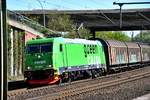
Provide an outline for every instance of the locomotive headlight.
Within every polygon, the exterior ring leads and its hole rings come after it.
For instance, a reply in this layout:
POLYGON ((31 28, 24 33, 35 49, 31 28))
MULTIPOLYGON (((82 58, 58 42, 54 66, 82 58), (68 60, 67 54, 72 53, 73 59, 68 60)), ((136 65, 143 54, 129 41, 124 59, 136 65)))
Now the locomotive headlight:
POLYGON ((28 70, 30 70, 32 68, 28 66, 27 69, 28 70))
POLYGON ((40 54, 39 56, 38 54, 38 58, 41 58, 40 54))
POLYGON ((47 66, 50 67, 52 67, 52 65, 47 66))

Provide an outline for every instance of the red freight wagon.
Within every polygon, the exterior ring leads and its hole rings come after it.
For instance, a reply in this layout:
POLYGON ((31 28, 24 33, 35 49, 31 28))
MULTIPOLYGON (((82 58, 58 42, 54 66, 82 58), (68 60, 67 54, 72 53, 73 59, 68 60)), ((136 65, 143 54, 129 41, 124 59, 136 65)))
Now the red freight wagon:
POLYGON ((125 42, 127 46, 128 50, 128 56, 129 62, 128 62, 130 67, 131 66, 134 64, 135 67, 135 64, 138 65, 140 64, 141 60, 140 48, 138 44, 136 43, 125 42))
POLYGON ((125 43, 120 41, 110 40, 105 41, 107 42, 108 47, 109 59, 109 63, 110 67, 114 69, 118 67, 116 66, 120 66, 125 67, 126 66, 127 67, 128 60, 127 51, 127 47, 125 43), (114 67, 115 66, 117 67, 114 67))
POLYGON ((146 44, 139 44, 139 45, 141 48, 141 59, 142 63, 146 63, 149 64, 150 62, 150 46, 146 44))

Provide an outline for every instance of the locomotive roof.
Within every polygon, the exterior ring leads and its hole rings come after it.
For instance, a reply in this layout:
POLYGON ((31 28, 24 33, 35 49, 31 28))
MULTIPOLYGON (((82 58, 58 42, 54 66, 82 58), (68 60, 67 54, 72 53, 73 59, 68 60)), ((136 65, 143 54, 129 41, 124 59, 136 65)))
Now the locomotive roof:
POLYGON ((85 44, 97 44, 97 41, 93 40, 95 41, 92 40, 80 39, 77 38, 73 39, 64 38, 64 42, 67 43, 77 43, 82 44, 80 43, 85 44))
POLYGON ((122 47, 135 48, 139 48, 139 47, 138 43, 126 42, 119 41, 115 40, 106 40, 107 43, 112 47, 122 47))
POLYGON ((51 42, 55 41, 55 40, 60 42, 63 43, 71 43, 84 44, 95 44, 93 45, 97 44, 101 44, 100 45, 102 44, 98 41, 93 40, 79 39, 78 38, 72 39, 66 38, 58 37, 56 38, 44 38, 40 39, 30 40, 26 43, 29 44, 33 44, 40 43, 51 42))
POLYGON ((126 47, 125 43, 120 41, 114 40, 105 40, 110 46, 115 47, 126 47))
POLYGON ((125 42, 128 48, 139 48, 139 47, 138 43, 125 42))
POLYGON ((39 39, 31 40, 27 41, 27 44, 31 44, 42 43, 49 42, 54 40, 54 38, 43 38, 39 39))
POLYGON ((139 44, 141 48, 150 48, 150 45, 146 44, 139 44))

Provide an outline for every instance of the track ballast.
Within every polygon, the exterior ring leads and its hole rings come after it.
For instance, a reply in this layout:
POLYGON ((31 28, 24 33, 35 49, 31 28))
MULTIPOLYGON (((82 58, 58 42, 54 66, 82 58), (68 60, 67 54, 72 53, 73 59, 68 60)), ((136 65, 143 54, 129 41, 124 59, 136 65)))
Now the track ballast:
POLYGON ((103 76, 99 78, 95 79, 91 79, 83 80, 75 82, 73 82, 70 84, 66 83, 60 86, 56 85, 51 86, 47 86, 31 89, 27 89, 15 91, 9 91, 8 95, 8 99, 11 100, 29 99, 37 100, 38 99, 49 99, 47 100, 54 99, 52 100, 61 99, 70 98, 75 97, 79 95, 88 93, 89 92, 97 90, 106 88, 115 86, 117 85, 126 83, 137 80, 150 76, 150 67, 146 67, 138 69, 137 69, 130 71, 114 74, 106 76, 103 76))

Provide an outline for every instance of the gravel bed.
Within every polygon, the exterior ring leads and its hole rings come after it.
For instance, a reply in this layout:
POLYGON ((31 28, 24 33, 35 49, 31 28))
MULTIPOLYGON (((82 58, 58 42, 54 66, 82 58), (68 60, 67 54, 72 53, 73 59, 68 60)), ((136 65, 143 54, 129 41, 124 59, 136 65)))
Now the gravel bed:
MULTIPOLYGON (((30 91, 30 89, 24 92, 20 93, 16 93, 16 95, 14 96, 8 96, 8 100, 23 100, 36 97, 41 96, 45 97, 44 96, 44 95, 56 93, 60 91, 71 89, 78 87, 79 89, 79 87, 83 87, 83 86, 92 84, 96 83, 109 81, 117 79, 123 77, 135 75, 136 73, 140 73, 148 71, 150 71, 150 67, 147 67, 140 69, 130 72, 124 72, 124 74, 122 73, 117 74, 113 75, 110 76, 110 75, 105 76, 101 78, 91 80, 91 79, 86 80, 82 80, 78 82, 79 81, 71 83, 71 85, 54 86, 40 87, 41 88, 31 89, 30 91)), ((95 96, 95 98, 96 98, 100 97, 97 95, 96 96, 97 92, 91 93, 92 95, 91 97, 90 94, 86 96, 90 98, 89 100, 91 100, 91 99, 93 95, 94 94, 95 96)), ((82 97, 81 99, 84 97, 85 97, 85 96, 80 96, 82 97)), ((95 99, 95 100, 99 100, 101 99, 95 99)), ((102 98, 103 98, 103 95, 101 95, 102 98)), ((85 98, 87 100, 89 98, 85 98)), ((109 99, 107 100, 111 100, 113 99, 109 99)), ((120 87, 119 85, 117 88, 120 87)), ((116 89, 115 87, 114 91, 116 89)), ((102 100, 106 100, 104 99, 102 99, 102 100)), ((111 92, 110 90, 109 92, 111 92)), ((101 94, 103 94, 102 92, 101 94)), ((71 99, 73 99, 72 97, 71 99)), ((116 100, 115 98, 114 100, 116 100)))
POLYGON ((131 100, 137 97, 150 93, 150 77, 147 77, 145 78, 131 82, 118 85, 117 86, 109 87, 102 89, 91 91, 84 94, 80 94, 76 96, 72 96, 71 98, 67 98, 67 100, 131 100))

